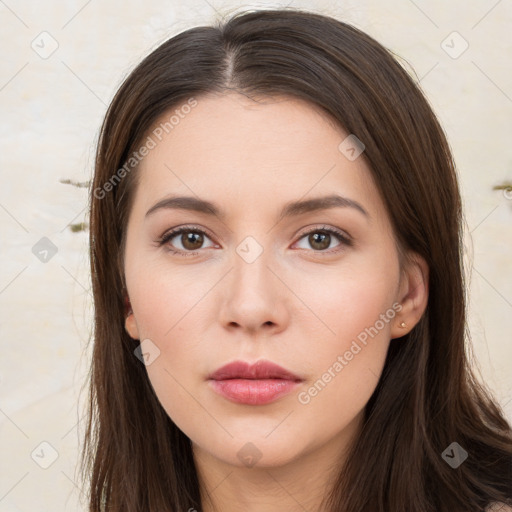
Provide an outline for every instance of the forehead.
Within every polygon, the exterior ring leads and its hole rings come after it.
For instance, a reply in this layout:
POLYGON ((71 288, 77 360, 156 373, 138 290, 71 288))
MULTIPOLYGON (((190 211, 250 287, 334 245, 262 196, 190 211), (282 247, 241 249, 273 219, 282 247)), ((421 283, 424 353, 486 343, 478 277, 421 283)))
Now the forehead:
POLYGON ((384 208, 363 157, 350 161, 340 149, 340 145, 349 134, 334 122, 321 108, 303 100, 286 96, 264 97, 254 100, 237 93, 223 94, 212 94, 196 97, 194 107, 184 108, 185 103, 171 108, 156 121, 147 135, 155 145, 140 163, 140 196, 147 208, 167 194, 196 195, 217 202, 238 202, 240 207, 272 207, 303 197, 338 193, 367 204, 367 209, 378 213, 379 207, 384 208))

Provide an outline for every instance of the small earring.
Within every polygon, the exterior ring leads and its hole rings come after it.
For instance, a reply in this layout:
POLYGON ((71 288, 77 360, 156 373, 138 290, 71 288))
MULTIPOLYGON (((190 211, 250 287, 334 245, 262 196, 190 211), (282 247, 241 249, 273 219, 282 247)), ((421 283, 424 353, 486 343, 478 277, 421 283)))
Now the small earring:
POLYGON ((401 328, 405 328, 406 327, 406 323, 402 321, 399 325, 401 328))

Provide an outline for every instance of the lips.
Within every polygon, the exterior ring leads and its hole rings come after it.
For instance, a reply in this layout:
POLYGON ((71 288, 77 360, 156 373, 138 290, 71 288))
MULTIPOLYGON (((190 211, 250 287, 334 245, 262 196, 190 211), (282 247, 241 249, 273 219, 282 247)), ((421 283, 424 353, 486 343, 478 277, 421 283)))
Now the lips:
POLYGON ((208 383, 211 389, 231 402, 248 405, 264 405, 275 401, 279 398, 296 390, 303 380, 298 376, 272 362, 262 360, 252 364, 241 361, 235 361, 220 368, 209 376, 208 383))
POLYGON ((269 361, 261 360, 251 365, 243 361, 236 361, 221 367, 211 374, 208 378, 212 380, 245 379, 251 380, 274 379, 279 379, 299 382, 303 380, 298 376, 276 364, 269 361))

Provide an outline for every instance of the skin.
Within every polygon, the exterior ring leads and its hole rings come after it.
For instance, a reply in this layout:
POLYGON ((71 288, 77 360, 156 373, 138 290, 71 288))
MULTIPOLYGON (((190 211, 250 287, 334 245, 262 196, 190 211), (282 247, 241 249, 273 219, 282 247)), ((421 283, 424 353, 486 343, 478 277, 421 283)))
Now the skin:
POLYGON ((198 97, 198 104, 145 156, 138 171, 141 179, 128 220, 124 267, 130 304, 125 327, 133 339, 150 340, 161 352, 146 369, 157 396, 170 418, 191 439, 206 512, 214 511, 205 495, 223 512, 244 510, 252 512, 320 510, 321 499, 362 424, 364 409, 380 378, 390 340, 407 334, 421 318, 428 301, 428 266, 418 255, 402 274, 388 214, 363 157, 350 161, 337 147, 348 135, 316 107, 299 99, 276 97, 257 102, 232 92, 198 97), (267 405, 238 405, 215 393, 206 382, 209 374, 224 364, 239 359, 251 362, 268 358, 304 379, 297 390, 267 405), (349 348, 358 335, 395 304, 403 307, 307 404, 299 403, 298 393, 307 391, 349 348), (334 192, 357 201, 369 212, 370 219, 349 206, 312 212, 278 221, 278 215, 285 202, 327 195, 334 192), (145 218, 147 210, 169 194, 197 196, 215 203, 225 212, 225 219, 191 211, 161 208, 145 218), (188 224, 207 230, 202 242, 188 243, 186 234, 176 236, 165 245, 196 254, 182 257, 157 244, 160 237, 172 228, 188 224), (332 235, 323 245, 304 234, 312 228, 335 227, 350 235, 354 243, 350 247, 332 235), (248 235, 254 238, 264 251, 250 264, 235 251, 248 235), (262 456, 252 468, 242 462, 236 453, 250 441, 262 456))

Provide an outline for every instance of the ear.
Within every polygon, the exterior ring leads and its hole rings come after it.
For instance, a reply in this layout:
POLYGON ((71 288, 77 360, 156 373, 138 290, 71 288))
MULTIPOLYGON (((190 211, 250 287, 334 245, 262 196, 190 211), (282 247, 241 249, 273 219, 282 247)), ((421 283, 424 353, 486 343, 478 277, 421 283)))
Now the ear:
POLYGON ((127 295, 125 298, 125 329, 132 339, 138 340, 140 338, 134 314, 132 310, 130 302, 127 295))
POLYGON ((398 338, 403 336, 411 331, 421 318, 428 304, 429 288, 429 267, 425 260, 418 253, 413 253, 410 257, 402 274, 400 282, 398 298, 402 308, 396 316, 391 331, 391 339, 398 338), (405 327, 400 327, 401 322, 405 322, 405 327))

